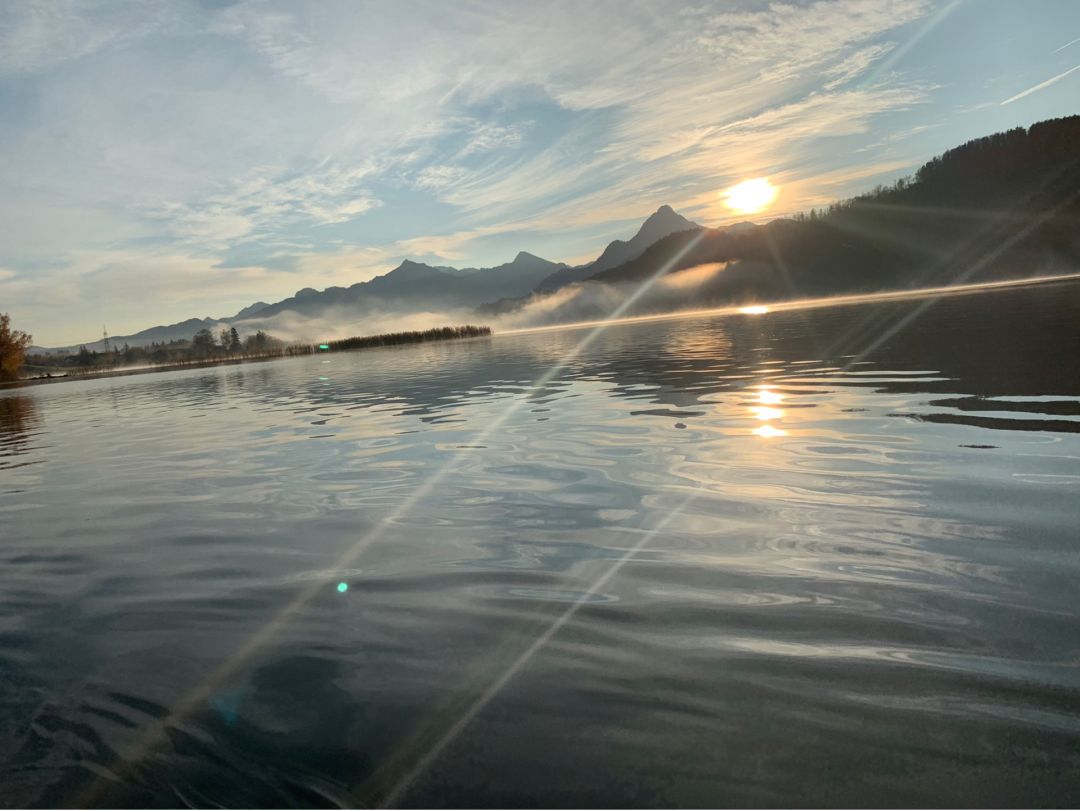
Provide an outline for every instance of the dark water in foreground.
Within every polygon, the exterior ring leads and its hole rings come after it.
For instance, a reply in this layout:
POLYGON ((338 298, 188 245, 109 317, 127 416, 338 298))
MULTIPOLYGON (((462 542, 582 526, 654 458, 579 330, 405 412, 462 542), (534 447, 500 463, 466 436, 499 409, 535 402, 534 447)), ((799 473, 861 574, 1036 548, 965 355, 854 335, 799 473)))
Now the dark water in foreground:
POLYGON ((574 353, 589 330, 540 333, 214 369, 43 386, 0 393, 0 799, 8 805, 316 805, 384 803, 435 805, 842 805, 1075 804, 1080 798, 1080 284, 761 316, 698 318, 614 326, 574 353))

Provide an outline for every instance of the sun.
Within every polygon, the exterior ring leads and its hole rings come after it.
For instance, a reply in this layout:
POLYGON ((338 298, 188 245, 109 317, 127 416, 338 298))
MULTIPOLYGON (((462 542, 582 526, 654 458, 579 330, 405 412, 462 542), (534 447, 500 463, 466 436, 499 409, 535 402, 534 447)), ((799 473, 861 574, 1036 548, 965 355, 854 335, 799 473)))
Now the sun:
POLYGON ((766 178, 755 178, 743 181, 723 192, 725 204, 737 214, 753 214, 765 210, 778 198, 779 189, 766 178))

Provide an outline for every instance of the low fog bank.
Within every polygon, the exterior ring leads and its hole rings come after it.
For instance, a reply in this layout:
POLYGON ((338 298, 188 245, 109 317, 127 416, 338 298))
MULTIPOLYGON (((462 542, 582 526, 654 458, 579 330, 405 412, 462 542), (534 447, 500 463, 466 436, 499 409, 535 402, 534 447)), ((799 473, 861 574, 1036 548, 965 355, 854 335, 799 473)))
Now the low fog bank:
POLYGON ((233 324, 242 335, 261 330, 288 342, 311 343, 384 333, 428 329, 451 325, 473 324, 490 326, 495 332, 606 318, 616 313, 627 316, 687 310, 708 306, 718 292, 717 287, 726 269, 723 263, 709 263, 671 273, 652 281, 631 281, 620 283, 578 282, 548 294, 534 294, 513 311, 495 315, 482 313, 468 307, 451 307, 441 310, 416 311, 385 309, 361 312, 344 307, 330 308, 316 316, 285 311, 266 318, 250 318, 233 324))
POLYGON ((422 312, 383 310, 372 312, 358 312, 345 307, 332 307, 315 317, 288 311, 278 313, 268 318, 255 318, 239 321, 233 324, 241 334, 262 331, 289 343, 316 343, 362 336, 410 331, 423 331, 439 327, 472 324, 481 325, 485 323, 473 310, 465 308, 451 308, 437 312, 422 312))
POLYGON ((614 283, 606 283, 590 280, 570 285, 550 294, 535 294, 519 309, 487 322, 497 330, 518 329, 604 319, 616 315, 626 317, 694 310, 713 306, 738 305, 766 299, 771 290, 780 291, 779 278, 773 267, 742 262, 735 266, 714 262, 699 265, 658 277, 614 283), (752 286, 745 281, 751 275, 755 278, 752 286))

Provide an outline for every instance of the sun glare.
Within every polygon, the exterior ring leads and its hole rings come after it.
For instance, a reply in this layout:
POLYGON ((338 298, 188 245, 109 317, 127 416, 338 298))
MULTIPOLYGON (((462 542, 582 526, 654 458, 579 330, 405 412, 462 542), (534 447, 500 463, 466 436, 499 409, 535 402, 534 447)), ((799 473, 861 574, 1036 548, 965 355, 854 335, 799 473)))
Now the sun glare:
POLYGON ((762 314, 767 314, 769 311, 769 307, 762 305, 751 305, 740 308, 739 312, 743 314, 751 314, 755 315, 762 314))
POLYGON ((738 214, 753 214, 765 210, 778 198, 779 190, 766 178, 755 178, 746 180, 726 190, 723 194, 725 204, 733 211, 738 214))
POLYGON ((784 410, 769 406, 762 405, 752 407, 750 410, 758 420, 765 421, 782 418, 784 415, 784 410))
POLYGON ((772 425, 767 423, 759 426, 752 431, 754 434, 763 438, 772 438, 785 436, 787 432, 772 425))

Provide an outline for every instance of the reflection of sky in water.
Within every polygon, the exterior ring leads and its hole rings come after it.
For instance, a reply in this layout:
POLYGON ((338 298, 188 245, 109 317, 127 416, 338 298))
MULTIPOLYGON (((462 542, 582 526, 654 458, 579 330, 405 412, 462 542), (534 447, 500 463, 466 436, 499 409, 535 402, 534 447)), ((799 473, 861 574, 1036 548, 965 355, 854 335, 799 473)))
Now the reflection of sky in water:
POLYGON ((998 801, 994 778, 1039 773, 1042 794, 1016 794, 1029 803, 1074 795, 1069 771, 1053 767, 1080 737, 1073 710, 1079 678, 1069 655, 1077 636, 1075 534, 1080 448, 1080 307, 1074 286, 944 299, 868 355, 864 350, 909 311, 906 304, 615 325, 577 355, 580 329, 224 368, 41 386, 0 393, 0 616, 6 684, 0 718, 13 743, 0 751, 6 769, 20 768, 14 800, 64 804, 197 686, 305 588, 315 593, 144 756, 133 783, 105 790, 111 803, 170 801, 311 804, 316 794, 346 804, 378 800, 394 769, 409 768, 571 604, 581 607, 439 757, 411 800, 421 804, 462 796, 481 778, 509 802, 560 804, 554 783, 583 789, 605 773, 631 774, 603 803, 715 804, 804 803, 811 788, 843 804, 881 795, 867 780, 902 750, 917 780, 896 776, 905 800, 998 801), (379 538, 344 565, 341 553, 371 536, 379 538), (566 357, 566 368, 537 388, 532 383, 566 357), (964 756, 967 770, 957 775, 942 750, 964 756), (824 780, 842 766, 849 778, 840 789, 824 780))

